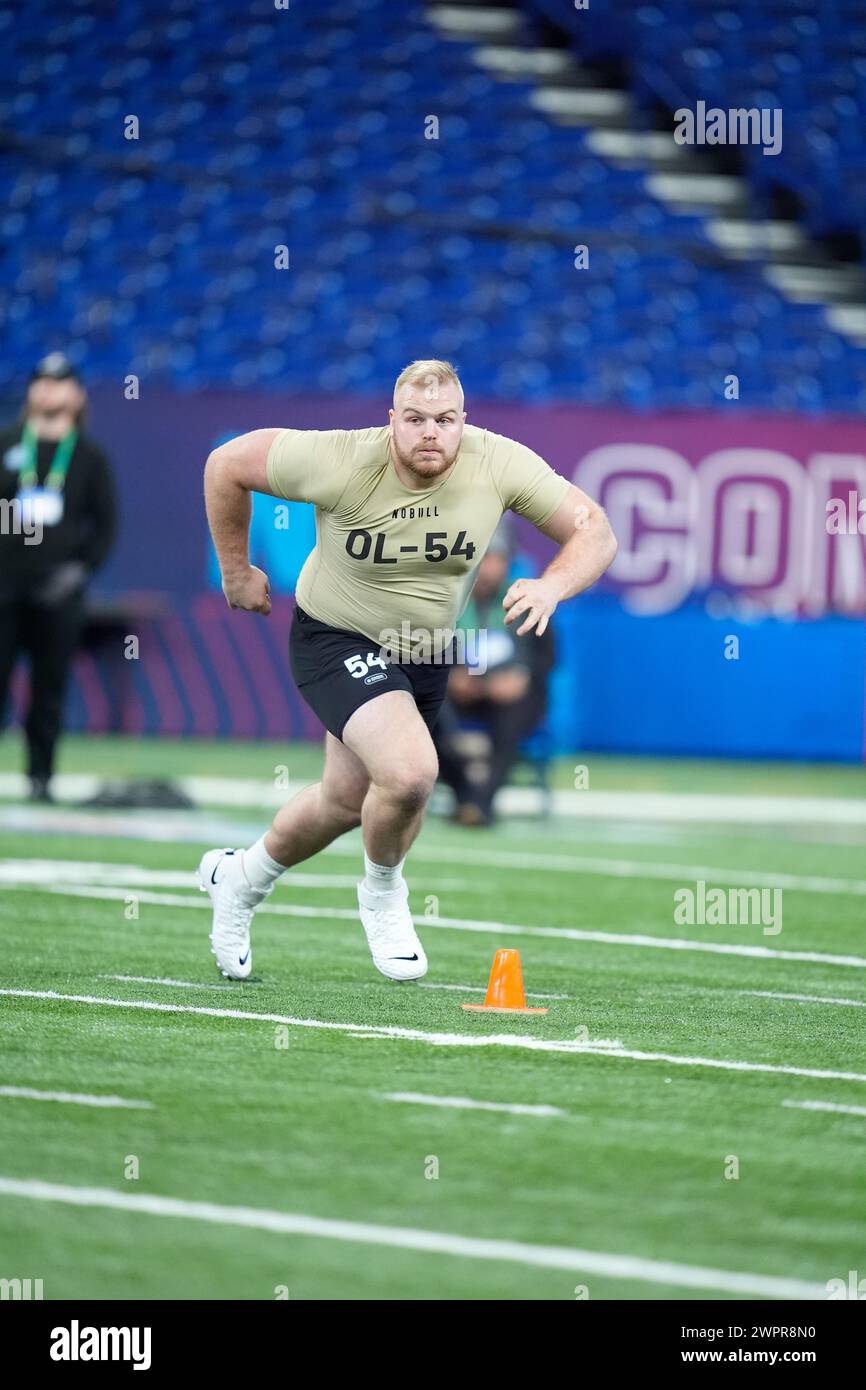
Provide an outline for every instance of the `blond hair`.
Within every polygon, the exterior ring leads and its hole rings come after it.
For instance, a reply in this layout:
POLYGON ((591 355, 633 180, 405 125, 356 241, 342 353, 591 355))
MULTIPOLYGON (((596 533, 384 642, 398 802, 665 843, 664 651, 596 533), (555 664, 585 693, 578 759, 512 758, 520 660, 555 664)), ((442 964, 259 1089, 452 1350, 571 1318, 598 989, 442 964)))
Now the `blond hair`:
POLYGON ((463 389, 455 368, 449 362, 435 359, 420 359, 411 363, 402 370, 394 386, 394 402, 396 406, 397 394, 404 385, 414 385, 423 386, 425 397, 429 400, 437 399, 440 386, 451 383, 459 390, 461 410, 463 405, 463 389))

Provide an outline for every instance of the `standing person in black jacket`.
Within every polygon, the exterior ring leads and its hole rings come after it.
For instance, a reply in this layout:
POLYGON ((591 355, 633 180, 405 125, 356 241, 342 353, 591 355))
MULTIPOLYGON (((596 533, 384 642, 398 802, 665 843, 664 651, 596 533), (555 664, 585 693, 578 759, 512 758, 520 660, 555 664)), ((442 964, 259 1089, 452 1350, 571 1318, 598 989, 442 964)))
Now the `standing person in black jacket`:
POLYGON ((10 680, 18 653, 28 653, 31 671, 30 702, 25 724, 32 800, 48 800, 68 675, 83 624, 85 588, 93 572, 101 566, 113 544, 116 527, 115 491, 110 465, 101 450, 82 432, 87 396, 69 360, 56 351, 41 361, 33 372, 20 422, 0 432, 0 728, 4 723, 10 680))

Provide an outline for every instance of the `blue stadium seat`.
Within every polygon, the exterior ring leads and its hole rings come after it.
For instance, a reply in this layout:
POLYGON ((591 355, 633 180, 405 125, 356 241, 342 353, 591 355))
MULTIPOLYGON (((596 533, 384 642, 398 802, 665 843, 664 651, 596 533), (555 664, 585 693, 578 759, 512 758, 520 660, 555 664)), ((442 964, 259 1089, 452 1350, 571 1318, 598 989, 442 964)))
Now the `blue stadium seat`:
MULTIPOLYGON (((760 264, 709 264, 711 245, 703 217, 674 213, 649 193, 643 168, 620 169, 590 151, 585 130, 557 126, 532 108, 525 82, 499 83, 478 68, 471 44, 446 41, 410 0, 324 0, 292 7, 290 27, 272 10, 220 0, 135 0, 111 12, 98 0, 80 0, 74 11, 56 1, 37 8, 19 3, 0 13, 0 31, 18 88, 0 95, 0 121, 17 132, 0 174, 5 271, 0 308, 16 326, 0 374, 3 389, 21 388, 39 344, 75 335, 77 359, 90 380, 119 378, 134 361, 184 390, 208 385, 281 385, 294 390, 376 390, 425 345, 457 360, 469 390, 480 395, 627 405, 639 409, 710 404, 732 356, 743 369, 744 389, 730 408, 858 409, 866 396, 866 352, 832 329, 821 304, 792 304, 765 282, 760 264), (424 139, 434 70, 440 139, 424 139), (572 247, 591 244, 591 275, 574 268, 572 247), (274 246, 290 247, 290 270, 274 269, 274 246), (123 138, 130 108, 140 119, 139 140, 123 138)), ((779 157, 746 160, 757 207, 780 179, 802 198, 806 223, 816 235, 866 225, 866 14, 858 1, 758 0, 743 8, 718 0, 593 0, 593 25, 582 27, 583 40, 629 59, 635 97, 657 98, 660 73, 673 89, 727 106, 731 89, 744 101, 781 101, 786 137, 779 157)))

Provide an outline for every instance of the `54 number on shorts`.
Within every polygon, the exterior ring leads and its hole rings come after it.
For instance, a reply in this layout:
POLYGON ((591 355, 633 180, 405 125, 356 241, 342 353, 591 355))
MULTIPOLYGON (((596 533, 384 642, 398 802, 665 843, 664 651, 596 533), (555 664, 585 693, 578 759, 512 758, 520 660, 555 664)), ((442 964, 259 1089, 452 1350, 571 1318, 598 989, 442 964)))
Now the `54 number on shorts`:
POLYGON ((344 664, 354 678, 360 678, 366 676, 372 667, 377 666, 386 671, 388 665, 381 656, 369 651, 366 655, 366 661, 359 653, 344 659, 344 664))

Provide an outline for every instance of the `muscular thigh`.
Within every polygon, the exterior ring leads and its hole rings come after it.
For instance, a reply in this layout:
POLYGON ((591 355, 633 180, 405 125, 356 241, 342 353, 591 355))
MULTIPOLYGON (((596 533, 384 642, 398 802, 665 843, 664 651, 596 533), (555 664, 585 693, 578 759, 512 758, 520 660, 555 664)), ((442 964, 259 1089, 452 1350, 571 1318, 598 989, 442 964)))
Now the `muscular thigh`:
POLYGON ((370 783, 370 776, 360 758, 348 747, 328 731, 325 738, 325 762, 322 780, 323 793, 330 799, 343 806, 360 810, 370 783))
POLYGON ((371 780, 380 785, 405 776, 408 771, 435 778, 438 762, 432 738, 412 696, 406 691, 384 692, 356 709, 347 721, 343 731, 343 742, 362 762, 371 780))

